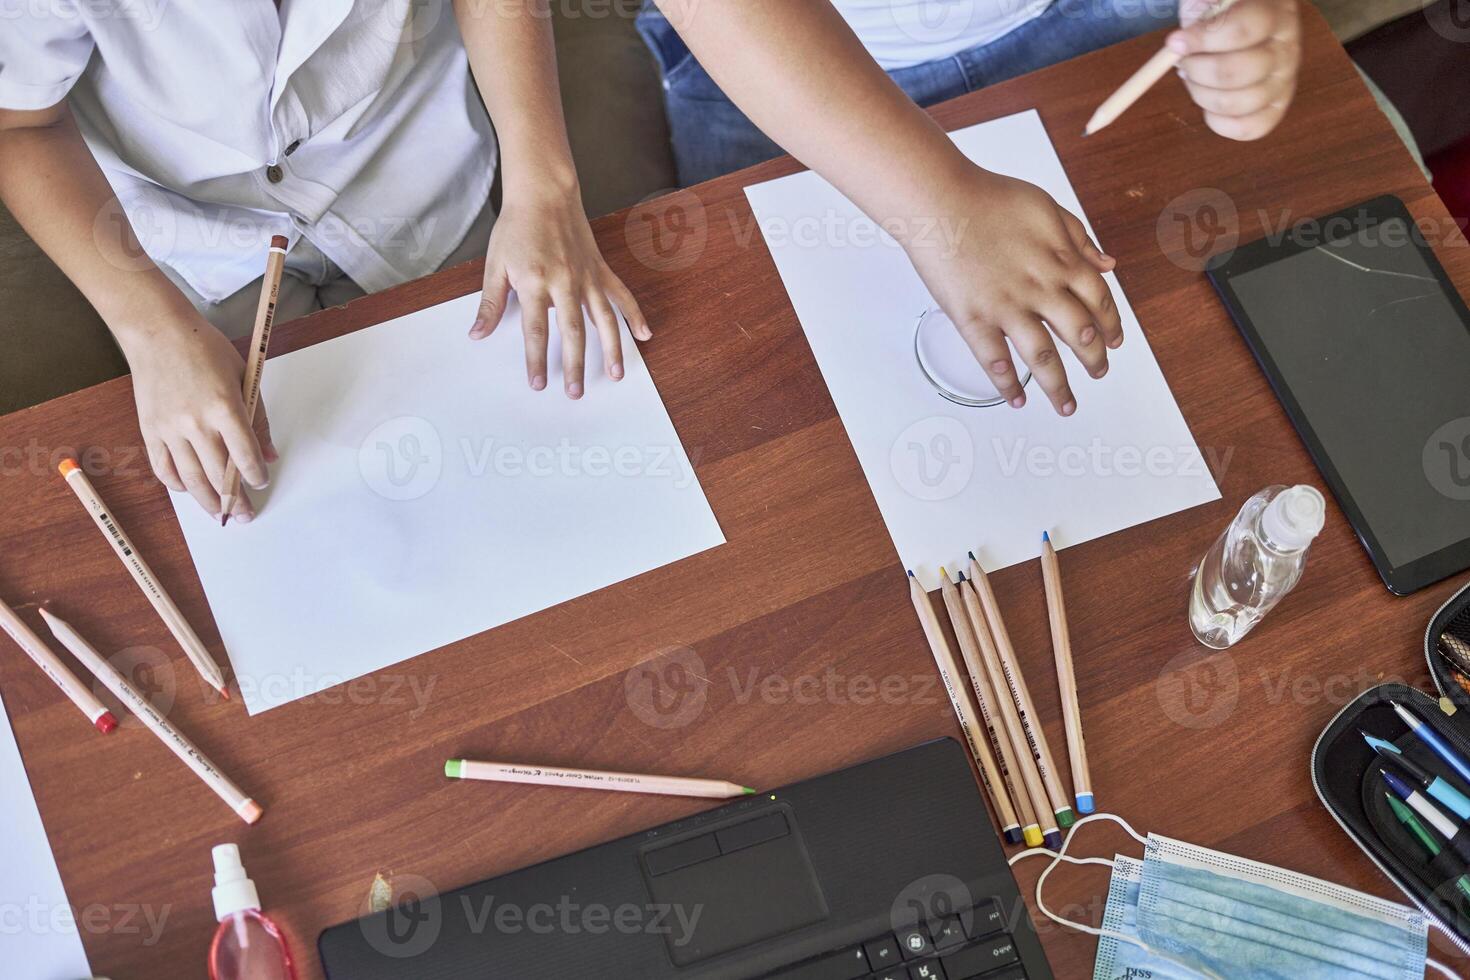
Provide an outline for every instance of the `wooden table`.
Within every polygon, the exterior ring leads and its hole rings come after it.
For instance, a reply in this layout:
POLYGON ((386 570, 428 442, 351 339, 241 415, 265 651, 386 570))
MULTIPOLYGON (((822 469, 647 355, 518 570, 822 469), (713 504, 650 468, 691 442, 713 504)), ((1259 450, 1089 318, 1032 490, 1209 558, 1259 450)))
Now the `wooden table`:
MULTIPOLYGON (((448 782, 440 772, 445 757, 475 755, 783 784, 957 730, 930 682, 932 667, 889 536, 742 194, 742 184, 798 169, 779 161, 595 223, 609 261, 638 293, 658 333, 644 353, 729 544, 253 719, 236 703, 212 703, 50 463, 64 450, 86 449, 93 478, 209 644, 219 641, 167 496, 146 470, 126 378, 0 419, 0 592, 15 604, 50 601, 108 653, 139 647, 164 651, 178 670, 158 669, 160 689, 175 691, 170 717, 268 808, 262 824, 248 830, 146 732, 132 725, 104 741, 8 643, 0 654, 0 681, 71 901, 81 912, 94 969, 116 980, 202 975, 212 922, 210 846, 238 840, 268 908, 284 917, 307 978, 318 976, 316 933, 359 912, 377 873, 447 889, 679 817, 700 802, 448 782), (660 715, 641 697, 662 677, 660 715), (679 663, 698 663, 692 685, 680 685, 679 663), (869 682, 899 693, 874 699, 869 682)), ((1393 896, 1393 889, 1340 831, 1312 793, 1307 756, 1319 730, 1358 690, 1391 678, 1427 685, 1420 638, 1429 614, 1460 582, 1446 582, 1407 599, 1390 597, 1335 506, 1299 590, 1234 653, 1206 656, 1186 627, 1186 587, 1193 564, 1247 496, 1268 483, 1322 482, 1206 280, 1190 268, 1168 209, 1178 196, 1213 187, 1234 203, 1241 237, 1390 191, 1442 232, 1451 222, 1318 16, 1307 11, 1307 60, 1296 105, 1277 133, 1260 143, 1237 145, 1209 134, 1179 85, 1166 82, 1102 136, 1078 137, 1096 99, 1146 58, 1160 39, 1142 39, 942 105, 934 114, 951 128, 1037 106, 1131 301, 1223 493, 1223 500, 1064 551, 1077 672, 1099 803, 1136 825, 1393 896)), ((1038 564, 1029 562, 994 577, 1058 758, 1065 759, 1038 564)), ((474 290, 479 268, 465 266, 277 329, 277 354, 474 290)), ((1057 874, 1052 906, 1095 922, 1101 915, 1106 873, 1092 868, 1057 874)), ((1094 940, 1038 922, 1059 977, 1090 976, 1094 940)), ((1470 292, 1470 252, 1456 235, 1438 253, 1463 292, 1470 292)), ((1094 854, 1137 848, 1106 828, 1079 842, 1094 854)), ((1023 890, 1039 869, 1021 867, 1023 890)))

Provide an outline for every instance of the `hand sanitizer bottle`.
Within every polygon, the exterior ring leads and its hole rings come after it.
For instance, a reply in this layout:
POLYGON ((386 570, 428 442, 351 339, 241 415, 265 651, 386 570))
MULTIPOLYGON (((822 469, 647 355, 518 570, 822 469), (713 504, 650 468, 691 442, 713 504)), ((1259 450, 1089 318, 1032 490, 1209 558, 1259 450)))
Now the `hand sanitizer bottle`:
POLYGON ((210 949, 209 972, 211 980, 296 980, 296 974, 281 932, 274 922, 262 914, 255 884, 245 874, 237 844, 227 844, 214 847, 215 885, 212 893, 216 916, 220 924, 210 949))
POLYGON ((1283 486, 1273 484, 1247 500, 1233 521, 1202 559, 1195 571, 1189 615, 1191 628, 1200 642, 1211 648, 1224 649, 1241 640, 1298 581, 1305 566, 1307 548, 1324 525, 1325 503, 1322 494, 1310 485, 1283 486))

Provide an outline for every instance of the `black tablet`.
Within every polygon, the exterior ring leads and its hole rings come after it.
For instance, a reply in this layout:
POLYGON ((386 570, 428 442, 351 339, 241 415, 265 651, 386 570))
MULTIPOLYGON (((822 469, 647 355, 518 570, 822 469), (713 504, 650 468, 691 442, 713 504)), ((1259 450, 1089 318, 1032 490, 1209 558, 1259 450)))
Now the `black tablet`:
POLYGON ((1464 239, 1450 227, 1426 235, 1398 198, 1386 195, 1320 219, 1297 223, 1214 259, 1207 272, 1328 484, 1391 592, 1404 595, 1470 566, 1470 314, 1429 246, 1464 247, 1464 239))

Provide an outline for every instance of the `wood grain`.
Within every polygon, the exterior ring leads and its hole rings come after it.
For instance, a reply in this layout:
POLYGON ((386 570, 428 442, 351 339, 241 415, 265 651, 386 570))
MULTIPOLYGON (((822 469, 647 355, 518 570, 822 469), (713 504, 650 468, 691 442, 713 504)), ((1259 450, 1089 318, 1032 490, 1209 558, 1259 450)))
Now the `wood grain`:
MULTIPOLYGON (((34 627, 45 600, 109 654, 133 647, 158 660, 155 696, 171 699, 170 718, 268 809, 262 824, 248 830, 135 722, 103 739, 17 649, 0 647, 0 682, 94 969, 116 980, 201 975, 212 928, 210 846, 236 840, 269 908, 282 916, 308 978, 318 977, 317 931, 360 912, 375 874, 422 876, 441 889, 457 886, 693 812, 699 802, 448 781, 442 760, 464 755, 781 784, 957 731, 907 596, 902 568, 742 194, 742 184, 799 169, 785 159, 596 222, 608 260, 638 293, 657 334, 644 353, 729 544, 252 719, 202 686, 53 469, 61 452, 76 453, 215 654, 219 639, 165 492, 147 473, 126 378, 0 419, 0 591, 34 627), (698 668, 664 715, 651 715, 629 691, 681 662, 698 668), (684 205, 685 250, 651 253, 654 229, 684 205)), ((1204 277, 1170 258, 1169 201, 1211 187, 1234 203, 1240 238, 1390 191, 1441 231, 1450 221, 1318 16, 1307 10, 1307 54, 1299 97, 1279 131, 1260 143, 1234 144, 1209 134, 1178 84, 1164 82, 1102 135, 1078 136, 1095 103, 1155 51, 1160 37, 1143 38, 940 106, 934 115, 951 128, 1037 106, 1198 441, 1210 458, 1225 499, 1063 552, 1075 664, 1098 804, 1146 828, 1390 895, 1394 893, 1314 798, 1307 758, 1316 734, 1357 691, 1390 678, 1428 685, 1420 638, 1429 614, 1460 582, 1447 582, 1406 599, 1389 597, 1335 506, 1299 590, 1232 654, 1209 654, 1192 641, 1185 614, 1189 570, 1245 497, 1268 483, 1322 482, 1204 277)), ((1040 569, 1034 561, 993 576, 1053 748, 1063 746, 1040 569)), ((276 354, 475 290, 480 269, 472 264, 277 328, 276 354)), ((1095 923, 1102 913, 1103 873, 1072 869, 1056 875, 1052 906, 1095 923)), ((1088 976, 1094 940, 1037 923, 1059 977, 1088 976)), ((1453 234, 1437 250, 1463 292, 1470 283, 1470 250, 1453 234)), ((1092 830, 1083 851, 1135 850, 1110 830, 1092 830)))

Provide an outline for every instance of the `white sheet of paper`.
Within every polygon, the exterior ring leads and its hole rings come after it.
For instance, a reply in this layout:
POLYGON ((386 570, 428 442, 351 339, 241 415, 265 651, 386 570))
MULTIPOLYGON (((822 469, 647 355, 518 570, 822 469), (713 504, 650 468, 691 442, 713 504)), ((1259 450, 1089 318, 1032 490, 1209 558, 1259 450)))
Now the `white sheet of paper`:
POLYGON ((625 380, 613 382, 603 374, 601 347, 589 329, 586 394, 574 402, 561 392, 560 348, 553 322, 549 388, 535 393, 526 383, 519 309, 515 304, 492 337, 475 343, 466 337, 479 300, 477 293, 269 360, 262 391, 280 456, 267 491, 251 493, 259 514, 253 523, 222 528, 185 495, 174 495, 176 512, 251 715, 311 694, 724 543, 723 536, 637 348, 624 331, 625 380))
MULTIPOLYGON (((1024 409, 963 407, 940 396, 916 365, 915 330, 920 315, 935 303, 899 245, 820 176, 807 172, 748 187, 746 193, 903 563, 931 590, 938 585, 938 566, 961 567, 970 548, 989 570, 1038 557, 1042 530, 1049 530, 1057 547, 1079 543, 1219 498, 1219 492, 1125 297, 1112 274, 1107 277, 1124 323, 1125 344, 1109 354, 1109 375, 1093 382, 1067 348, 1059 343, 1080 407, 1070 419, 1057 416, 1034 380, 1024 409)), ((1062 206, 1087 220, 1037 113, 1029 111, 960 130, 950 135, 968 157, 989 170, 1028 180, 1049 192, 1062 206)), ((950 248, 958 235, 979 233, 957 215, 907 228, 928 247, 950 248)))
MULTIPOLYGON (((27 776, 4 705, 0 701, 0 822, 5 828, 5 846, 0 852, 0 907, 7 914, 0 932, 0 973, 30 980, 82 980, 93 976, 27 776)), ((87 737, 79 724, 76 737, 87 737)))

